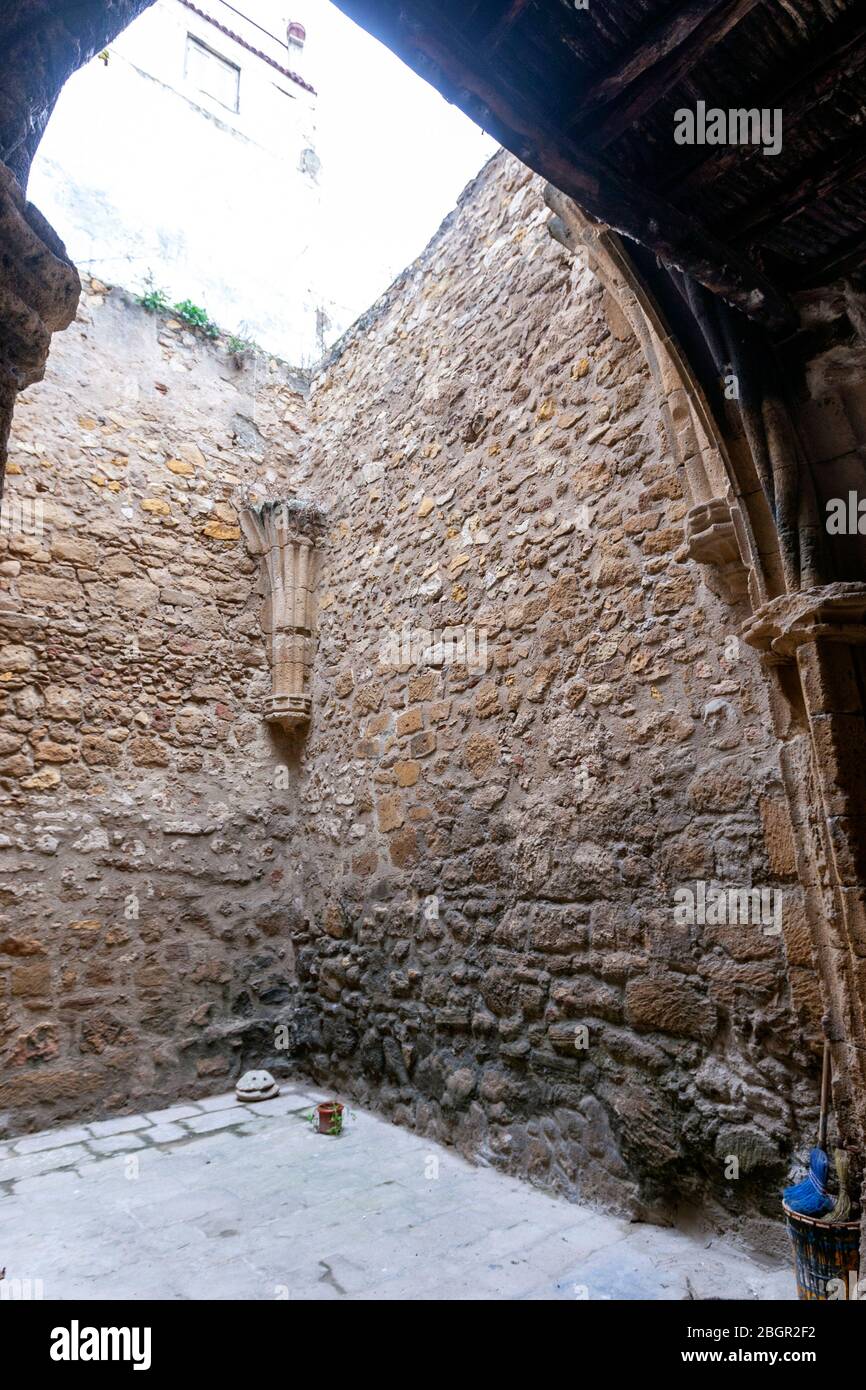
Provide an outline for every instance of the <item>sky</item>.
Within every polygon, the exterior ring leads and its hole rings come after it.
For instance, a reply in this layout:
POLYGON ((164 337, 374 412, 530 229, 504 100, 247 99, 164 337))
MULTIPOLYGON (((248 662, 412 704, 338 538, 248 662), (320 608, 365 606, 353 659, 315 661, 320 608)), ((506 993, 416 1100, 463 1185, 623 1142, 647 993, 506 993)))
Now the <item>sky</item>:
POLYGON ((372 304, 400 272, 420 254, 465 187, 495 150, 495 143, 389 51, 325 0, 198 0, 198 8, 230 29, 236 11, 284 42, 288 20, 301 21, 308 37, 301 55, 269 46, 316 88, 314 135, 310 130, 307 98, 288 108, 271 70, 241 52, 174 0, 158 0, 106 52, 73 75, 62 93, 33 166, 29 195, 63 238, 76 265, 113 285, 140 292, 150 278, 172 301, 191 299, 228 331, 249 338, 298 365, 309 365, 322 353, 317 308, 324 308, 327 345, 372 304), (241 66, 239 115, 234 119, 188 75, 188 31, 189 27, 241 66), (299 173, 298 154, 311 138, 321 167, 314 183, 299 173))
MULTIPOLYGON (((319 92, 318 120, 323 192, 339 252, 339 262, 335 267, 334 297, 351 307, 355 316, 375 300, 399 272, 421 252, 466 185, 498 147, 495 142, 387 49, 347 18, 328 0, 296 0, 288 18, 301 20, 308 30, 304 70, 319 92)), ((275 17, 286 0, 274 0, 275 17)))

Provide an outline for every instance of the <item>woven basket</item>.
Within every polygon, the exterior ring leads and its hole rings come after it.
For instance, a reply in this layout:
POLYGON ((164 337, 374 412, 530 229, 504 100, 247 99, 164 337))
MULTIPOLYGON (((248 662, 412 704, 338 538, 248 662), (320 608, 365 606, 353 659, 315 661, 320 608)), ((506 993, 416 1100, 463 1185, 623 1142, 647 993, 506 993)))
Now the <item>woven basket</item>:
POLYGON ((832 1223, 794 1213, 783 1203, 788 1231, 795 1254, 798 1299, 809 1301, 832 1301, 849 1298, 851 1289, 849 1275, 853 1273, 856 1282, 859 1261, 860 1223, 856 1221, 832 1223), (828 1293, 828 1283, 835 1282, 828 1293))

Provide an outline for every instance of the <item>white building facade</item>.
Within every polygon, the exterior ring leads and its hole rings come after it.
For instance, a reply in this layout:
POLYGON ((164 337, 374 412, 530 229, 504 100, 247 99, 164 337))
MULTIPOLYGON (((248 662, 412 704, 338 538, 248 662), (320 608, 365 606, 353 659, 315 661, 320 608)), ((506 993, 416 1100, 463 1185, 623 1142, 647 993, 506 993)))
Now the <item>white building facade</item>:
POLYGON ((279 0, 157 0, 106 51, 74 75, 62 93, 32 169, 28 195, 60 233, 79 269, 107 282, 140 292, 151 282, 174 302, 188 300, 205 310, 223 330, 256 343, 299 367, 311 367, 347 324, 326 293, 327 267, 323 253, 321 170, 316 148, 316 93, 309 77, 307 36, 303 24, 279 13, 279 0))

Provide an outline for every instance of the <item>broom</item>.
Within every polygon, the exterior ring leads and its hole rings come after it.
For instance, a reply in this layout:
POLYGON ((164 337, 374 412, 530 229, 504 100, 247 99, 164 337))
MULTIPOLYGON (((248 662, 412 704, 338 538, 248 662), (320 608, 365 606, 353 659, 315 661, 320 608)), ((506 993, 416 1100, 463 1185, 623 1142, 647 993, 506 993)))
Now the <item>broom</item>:
POLYGON ((829 1160, 826 1151, 826 1143, 831 1064, 830 1043, 828 1038, 824 1043, 818 1145, 811 1150, 808 1174, 804 1180, 783 1190, 783 1199, 790 1211, 801 1215, 820 1218, 833 1208, 834 1203, 827 1190, 827 1180, 829 1169, 829 1160))
POLYGON ((846 1150, 837 1148, 834 1152, 834 1159, 838 1182, 838 1196, 833 1210, 827 1215, 826 1220, 831 1223, 847 1222, 851 1216, 852 1204, 849 1189, 849 1156, 846 1150))

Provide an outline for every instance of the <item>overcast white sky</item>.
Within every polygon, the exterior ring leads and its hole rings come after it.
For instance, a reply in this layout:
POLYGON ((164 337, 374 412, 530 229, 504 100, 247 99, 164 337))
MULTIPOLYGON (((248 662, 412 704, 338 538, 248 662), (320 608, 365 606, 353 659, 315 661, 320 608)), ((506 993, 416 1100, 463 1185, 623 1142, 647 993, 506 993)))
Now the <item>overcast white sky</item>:
MULTIPOLYGON (((299 184, 293 140, 310 138, 307 125, 289 126, 283 169, 271 156, 279 147, 281 110, 265 141, 255 123, 256 102, 239 118, 249 144, 213 141, 218 125, 186 117, 171 93, 186 91, 178 84, 188 11, 168 0, 142 15, 113 46, 106 64, 96 59, 72 78, 62 94, 33 168, 29 194, 57 229, 77 264, 112 283, 140 291, 148 271, 172 299, 193 298, 228 331, 238 331, 299 364, 312 359, 318 349, 312 300, 333 308, 333 335, 349 325, 423 249, 466 185, 496 149, 495 143, 383 46, 324 0, 199 0, 200 8, 230 28, 234 9, 283 40, 288 19, 304 23, 308 41, 295 66, 317 88, 315 145, 321 164, 322 217, 302 187, 292 204, 290 179, 299 184), (254 242, 257 253, 238 262, 238 248, 254 242), (310 291, 301 303, 292 277, 310 291), (243 169, 237 165, 247 147, 250 155, 243 169)), ((219 102, 202 97, 205 108, 219 112, 219 102)))
MULTIPOLYGON (((319 91, 318 118, 323 192, 331 218, 338 263, 334 265, 334 297, 361 313, 422 250, 467 183, 496 149, 496 143, 388 50, 343 15, 329 0, 295 0, 289 15, 307 26, 306 74, 319 91)), ((288 0, 274 0, 274 14, 285 9, 288 0)))

